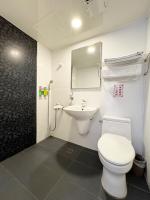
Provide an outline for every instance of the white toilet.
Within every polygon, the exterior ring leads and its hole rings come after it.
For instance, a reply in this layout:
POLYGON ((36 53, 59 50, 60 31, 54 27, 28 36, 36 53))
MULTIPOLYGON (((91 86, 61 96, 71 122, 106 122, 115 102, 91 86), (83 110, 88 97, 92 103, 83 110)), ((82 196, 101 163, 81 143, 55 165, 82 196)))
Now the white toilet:
POLYGON ((116 198, 117 198, 121 199, 126 197, 127 193, 126 178, 126 173, 131 169, 135 155, 135 152, 131 142, 131 123, 130 119, 126 118, 119 118, 107 116, 104 116, 103 120, 102 129, 102 135, 98 142, 98 151, 100 160, 103 165, 103 172, 101 181, 104 189, 108 194, 116 198))

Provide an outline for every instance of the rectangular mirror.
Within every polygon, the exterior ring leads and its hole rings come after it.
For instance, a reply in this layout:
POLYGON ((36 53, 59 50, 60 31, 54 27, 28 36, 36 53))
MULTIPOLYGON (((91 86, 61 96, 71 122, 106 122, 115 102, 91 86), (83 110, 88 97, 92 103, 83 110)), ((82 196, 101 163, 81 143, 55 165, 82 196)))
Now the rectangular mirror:
POLYGON ((71 62, 72 66, 71 79, 71 88, 74 89, 94 88, 99 88, 100 86, 100 75, 102 48, 102 44, 100 43, 96 43, 96 44, 73 50, 72 53, 71 62))

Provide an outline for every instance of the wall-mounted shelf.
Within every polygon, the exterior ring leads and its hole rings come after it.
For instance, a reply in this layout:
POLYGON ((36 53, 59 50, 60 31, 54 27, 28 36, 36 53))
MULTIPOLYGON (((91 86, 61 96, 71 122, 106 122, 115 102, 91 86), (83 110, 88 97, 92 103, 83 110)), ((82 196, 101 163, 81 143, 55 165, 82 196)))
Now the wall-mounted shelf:
POLYGON ((117 58, 105 59, 104 67, 102 69, 102 77, 107 80, 108 80, 129 79, 135 80, 139 78, 143 73, 143 67, 145 59, 143 55, 143 52, 136 52, 138 53, 122 57, 117 58))

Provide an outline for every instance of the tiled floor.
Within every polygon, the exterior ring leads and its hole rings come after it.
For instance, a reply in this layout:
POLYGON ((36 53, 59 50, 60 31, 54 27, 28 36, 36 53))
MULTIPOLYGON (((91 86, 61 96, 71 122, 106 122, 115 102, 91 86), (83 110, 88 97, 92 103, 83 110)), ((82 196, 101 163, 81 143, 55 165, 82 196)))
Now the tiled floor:
MULTIPOLYGON (((100 180, 101 179, 102 169, 97 153, 97 152, 54 138, 50 137, 44 141, 31 147, 28 149, 0 163, 0 200, 112 200, 112 198, 105 194, 102 188, 100 180)), ((131 174, 127 174, 128 189, 128 193, 127 200, 150 200, 150 193, 146 184, 144 178, 135 177, 131 174)))

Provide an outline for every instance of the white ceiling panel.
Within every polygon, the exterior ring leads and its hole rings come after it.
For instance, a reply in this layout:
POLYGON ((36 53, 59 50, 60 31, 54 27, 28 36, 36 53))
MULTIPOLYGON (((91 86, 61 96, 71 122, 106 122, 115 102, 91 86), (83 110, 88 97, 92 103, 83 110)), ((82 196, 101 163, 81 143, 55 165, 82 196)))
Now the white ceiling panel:
POLYGON ((88 0, 10 0, 0 0, 0 14, 19 28, 34 38, 47 46, 51 49, 55 49, 81 41, 97 35, 111 31, 124 26, 131 22, 143 17, 146 17, 150 9, 150 0, 89 0, 89 6, 84 2, 88 0), (80 30, 73 30, 70 25, 71 21, 73 17, 81 17, 83 25, 80 30))

